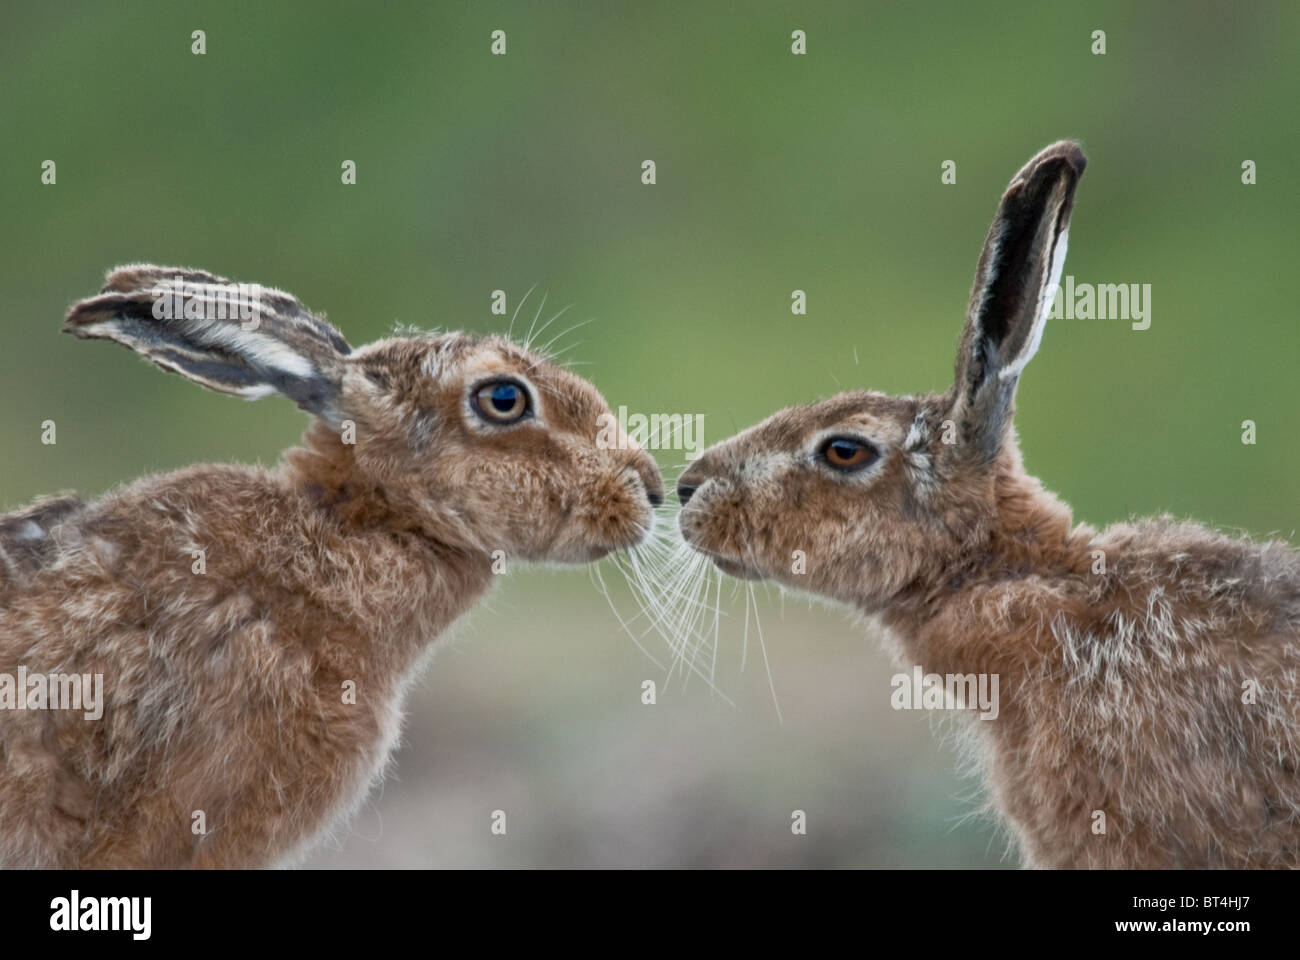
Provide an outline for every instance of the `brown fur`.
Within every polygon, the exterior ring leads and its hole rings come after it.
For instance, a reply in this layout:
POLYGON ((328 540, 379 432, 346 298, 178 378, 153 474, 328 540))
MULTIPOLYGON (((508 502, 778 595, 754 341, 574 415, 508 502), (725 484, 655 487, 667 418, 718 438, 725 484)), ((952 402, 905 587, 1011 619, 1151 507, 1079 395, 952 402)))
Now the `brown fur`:
POLYGON ((688 499, 679 520, 687 540, 736 576, 770 578, 841 601, 881 618, 901 663, 938 674, 998 674, 1001 714, 993 721, 971 720, 993 802, 1009 824, 1028 865, 1054 867, 1297 867, 1300 856, 1300 556, 1285 543, 1252 543, 1164 517, 1098 530, 1073 523, 1069 509, 1024 472, 1011 419, 1016 375, 1033 351, 1033 327, 1057 237, 1063 237, 1084 157, 1074 144, 1057 144, 1035 157, 1011 182, 980 262, 951 392, 945 395, 898 398, 859 392, 781 413, 706 452, 680 479, 688 499), (838 473, 817 459, 814 440, 827 434, 863 437, 880 449, 880 460, 859 474, 838 473), (792 573, 794 550, 806 552, 806 574, 792 573), (1256 703, 1242 702, 1246 681, 1259 685, 1256 703), (1105 833, 1094 833, 1095 811, 1105 813, 1105 833))
MULTIPOLYGON (((342 443, 338 426, 318 418, 277 470, 206 464, 140 480, 87 506, 73 499, 46 502, 0 520, 0 672, 103 673, 105 706, 101 721, 63 710, 5 711, 0 728, 0 865, 39 867, 244 867, 289 860, 359 803, 382 769, 398 733, 405 690, 439 634, 489 588, 495 549, 511 564, 526 560, 584 562, 638 542, 650 524, 650 504, 661 492, 658 470, 643 450, 597 448, 597 418, 609 408, 591 384, 508 341, 453 333, 386 340, 355 351, 286 295, 273 293, 264 330, 309 360, 323 381, 286 389, 357 425, 355 445, 342 443), (493 373, 514 375, 535 387, 540 408, 531 422, 499 429, 476 421, 466 402, 470 386, 493 373), (206 835, 191 831, 196 810, 206 816, 206 835), (344 682, 356 683, 356 704, 344 703, 344 682), (206 552, 206 574, 192 570, 199 549, 206 552)), ((208 385, 246 385, 267 372, 254 355, 228 357, 193 338, 173 347, 174 331, 136 330, 148 314, 112 298, 175 272, 136 266, 109 276, 108 293, 75 307, 69 322, 126 342, 153 359, 187 365, 203 354, 208 385)))

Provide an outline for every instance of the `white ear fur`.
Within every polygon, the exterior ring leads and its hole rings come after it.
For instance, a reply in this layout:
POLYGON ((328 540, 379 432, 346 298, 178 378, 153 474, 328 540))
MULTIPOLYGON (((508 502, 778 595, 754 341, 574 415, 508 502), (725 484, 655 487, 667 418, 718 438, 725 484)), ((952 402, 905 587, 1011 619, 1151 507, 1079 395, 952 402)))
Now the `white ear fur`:
POLYGON ((1050 274, 1040 296, 1037 315, 1029 339, 1018 357, 999 372, 999 379, 1006 380, 1019 375, 1038 350, 1047 319, 1052 310, 1062 273, 1068 246, 1068 227, 1060 232, 1052 257, 1050 274))
POLYGON ((101 294, 74 305, 64 328, 78 337, 108 339, 126 346, 165 369, 217 391, 254 400, 278 392, 295 401, 302 408, 332 423, 340 418, 337 408, 343 365, 352 350, 338 332, 284 292, 254 284, 237 286, 206 272, 135 264, 111 272, 101 294), (230 315, 226 309, 234 287, 250 312, 246 321, 230 315), (182 302, 185 310, 172 309, 182 302))
POLYGON ((1008 426, 1019 376, 1039 348, 1048 315, 1052 312, 1068 248, 1068 230, 1075 189, 1087 162, 1077 143, 1061 142, 1042 150, 1017 173, 1004 193, 988 234, 978 264, 957 359, 951 414, 967 447, 985 461, 997 455, 1008 426))
POLYGON ((189 333, 195 340, 205 345, 223 347, 253 363, 296 377, 305 378, 316 375, 317 371, 309 359, 281 342, 260 332, 213 321, 189 321, 195 325, 189 333))

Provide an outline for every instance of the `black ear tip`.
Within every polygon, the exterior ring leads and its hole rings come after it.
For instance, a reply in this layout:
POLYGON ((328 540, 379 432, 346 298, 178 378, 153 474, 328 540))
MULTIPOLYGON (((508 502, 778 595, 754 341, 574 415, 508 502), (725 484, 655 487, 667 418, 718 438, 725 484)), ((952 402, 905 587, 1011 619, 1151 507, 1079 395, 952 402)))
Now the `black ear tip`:
POLYGON ((83 329, 88 321, 86 315, 88 311, 85 302, 81 301, 74 305, 65 316, 61 330, 65 333, 72 334, 80 337, 84 336, 83 329))
MULTIPOLYGON (((1087 157, 1078 141, 1060 141, 1043 149, 1028 161, 1012 179, 1007 191, 1007 195, 1017 194, 1028 185, 1059 181, 1063 175, 1068 175, 1076 184, 1087 166, 1087 157)), ((1034 192, 1034 186, 1029 186, 1030 193, 1034 192)))
POLYGON ((1080 144, 1074 141, 1068 141, 1067 145, 1069 149, 1069 158, 1077 173, 1082 174, 1086 168, 1088 161, 1087 157, 1080 144))
POLYGON ((1087 157, 1078 141, 1061 141, 1046 149, 1051 156, 1060 160, 1069 166, 1077 177, 1083 173, 1087 165, 1087 157))
POLYGON ((1055 143, 1041 151, 1027 164, 1023 172, 1024 174, 1031 175, 1045 168, 1068 168, 1074 175, 1076 180, 1083 173, 1087 165, 1087 157, 1078 141, 1065 140, 1055 143))
POLYGON ((1036 215, 1053 191, 1059 188, 1064 190, 1068 210, 1070 200, 1087 164, 1087 159, 1079 144, 1073 141, 1061 141, 1046 148, 1034 156, 1013 178, 1003 196, 1003 213, 1019 211, 1029 215, 1036 215))

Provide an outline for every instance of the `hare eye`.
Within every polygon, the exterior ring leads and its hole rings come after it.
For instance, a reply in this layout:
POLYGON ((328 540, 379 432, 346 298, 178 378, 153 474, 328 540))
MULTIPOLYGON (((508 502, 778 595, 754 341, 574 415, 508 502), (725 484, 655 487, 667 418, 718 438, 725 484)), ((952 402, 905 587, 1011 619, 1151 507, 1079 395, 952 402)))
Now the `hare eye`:
POLYGON ((869 444, 850 438, 832 438, 824 443, 821 450, 821 457, 831 466, 840 471, 851 472, 865 468, 879 459, 879 452, 869 444))
POLYGON ((475 390, 472 399, 472 405, 476 413, 484 420, 498 424, 509 424, 519 421, 530 413, 529 395, 523 386, 516 381, 505 379, 483 384, 475 390))

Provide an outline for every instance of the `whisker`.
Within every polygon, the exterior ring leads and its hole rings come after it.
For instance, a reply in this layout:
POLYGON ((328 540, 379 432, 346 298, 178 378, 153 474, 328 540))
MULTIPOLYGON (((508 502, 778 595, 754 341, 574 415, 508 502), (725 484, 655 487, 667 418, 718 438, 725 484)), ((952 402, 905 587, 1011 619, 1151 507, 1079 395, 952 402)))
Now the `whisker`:
POLYGON ((533 337, 533 330, 545 307, 549 293, 545 293, 526 334, 523 344, 525 350, 530 350, 533 337))
POLYGON ((521 300, 517 304, 511 318, 507 334, 507 339, 513 339, 513 331, 515 320, 520 310, 524 303, 536 288, 536 282, 529 289, 521 300))
MULTIPOLYGON (((592 317, 585 320, 571 325, 553 337, 542 347, 537 351, 545 355, 550 355, 550 351, 553 345, 566 336, 594 322, 599 318, 592 317)), ((537 332, 538 337, 547 327, 565 311, 561 311, 537 332)))
MULTIPOLYGON (((722 620, 727 614, 724 604, 723 576, 709 557, 691 548, 682 538, 676 520, 681 508, 665 507, 656 512, 641 544, 612 556, 613 567, 622 574, 637 610, 630 616, 614 611, 623 630, 664 674, 665 685, 677 685, 685 692, 695 677, 734 709, 735 705, 718 684, 725 637, 722 620), (649 640, 656 635, 666 646, 666 659, 654 656, 648 649, 649 640)), ((755 636, 777 722, 785 723, 762 623, 757 583, 737 580, 730 590, 728 603, 738 603, 743 611, 739 668, 742 675, 747 670, 750 633, 755 636)), ((613 594, 602 574, 598 578, 607 601, 615 605, 613 594)), ((745 545, 745 558, 752 567, 761 566, 753 560, 754 545, 745 545)), ((763 585, 763 605, 772 606, 770 583, 763 585)), ((785 590, 778 590, 777 602, 783 617, 785 590)))
MULTIPOLYGON (((571 303, 563 307, 553 316, 544 323, 536 332, 530 336, 530 340, 533 338, 539 337, 558 319, 575 305, 571 303)), ((546 353, 545 349, 539 352, 546 353)))
POLYGON ((754 605, 755 615, 755 623, 758 634, 759 641, 773 703, 779 723, 783 724, 783 717, 776 691, 758 613, 757 602, 751 590, 749 596, 754 605))

